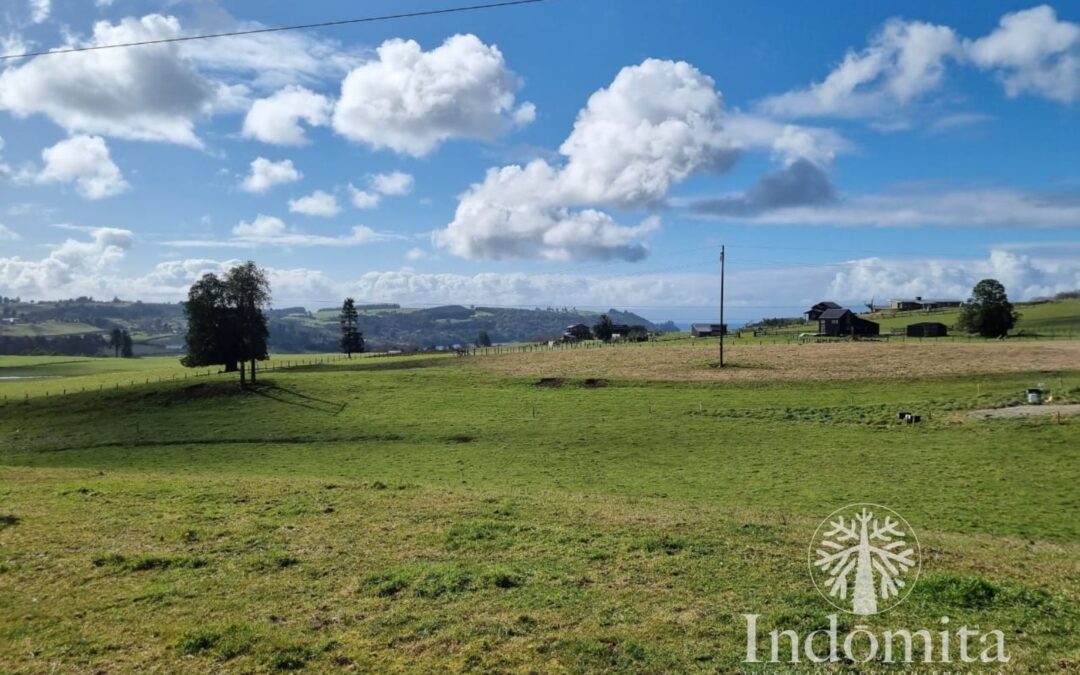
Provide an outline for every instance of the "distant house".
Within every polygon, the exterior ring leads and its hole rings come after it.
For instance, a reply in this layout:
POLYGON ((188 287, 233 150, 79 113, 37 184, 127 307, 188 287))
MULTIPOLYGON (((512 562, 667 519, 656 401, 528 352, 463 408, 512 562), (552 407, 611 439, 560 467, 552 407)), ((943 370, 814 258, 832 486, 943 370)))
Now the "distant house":
POLYGON ((875 322, 864 319, 856 315, 850 310, 842 308, 830 308, 821 313, 818 319, 819 325, 819 334, 836 337, 853 336, 877 336, 880 332, 880 326, 875 322))
POLYGON ((906 335, 909 337, 942 337, 947 336, 947 325, 937 322, 920 322, 906 325, 906 335))
POLYGON ((592 339, 592 330, 585 324, 578 323, 567 327, 564 332, 562 337, 563 341, 569 342, 592 339))
POLYGON ((836 303, 831 301, 822 301, 812 306, 808 311, 803 313, 807 316, 807 321, 810 322, 817 321, 823 312, 832 309, 842 309, 842 307, 836 303))
POLYGON ((892 299, 890 302, 890 309, 897 311, 930 310, 943 308, 960 307, 964 301, 953 299, 924 299, 920 296, 917 296, 913 299, 892 299))
POLYGON ((612 334, 612 339, 624 338, 628 337, 632 329, 631 325, 625 324, 612 324, 611 328, 612 334))
POLYGON ((691 325, 691 335, 696 338, 705 337, 718 337, 722 335, 726 335, 726 325, 722 324, 704 323, 695 323, 691 325))

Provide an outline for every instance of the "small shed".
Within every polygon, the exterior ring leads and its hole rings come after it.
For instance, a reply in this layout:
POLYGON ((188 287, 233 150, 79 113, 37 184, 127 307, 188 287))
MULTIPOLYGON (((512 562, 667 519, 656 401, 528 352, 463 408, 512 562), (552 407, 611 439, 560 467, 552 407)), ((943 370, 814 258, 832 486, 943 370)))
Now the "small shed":
POLYGON ((830 309, 843 309, 840 305, 831 301, 823 301, 817 303, 804 313, 807 317, 807 321, 811 322, 819 320, 821 314, 830 309))
POLYGON ((701 337, 718 337, 727 333, 725 324, 701 323, 691 324, 691 335, 696 338, 701 337))
POLYGON ((917 337, 921 338, 928 337, 946 337, 948 329, 945 324, 938 322, 918 322, 906 326, 906 335, 909 337, 917 337))
POLYGON ((855 314, 851 310, 842 308, 831 308, 824 311, 819 317, 819 334, 835 337, 854 336, 877 336, 880 332, 880 327, 878 323, 864 319, 855 314))

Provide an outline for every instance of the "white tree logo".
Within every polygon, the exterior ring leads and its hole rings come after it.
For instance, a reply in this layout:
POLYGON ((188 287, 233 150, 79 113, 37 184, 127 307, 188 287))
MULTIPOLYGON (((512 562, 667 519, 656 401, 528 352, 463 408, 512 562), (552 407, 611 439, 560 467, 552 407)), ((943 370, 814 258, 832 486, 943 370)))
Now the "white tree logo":
POLYGON ((810 572, 816 588, 834 607, 858 615, 867 616, 888 610, 903 600, 911 590, 919 575, 921 559, 918 540, 910 526, 900 515, 888 508, 873 504, 853 504, 836 510, 818 526, 809 549, 810 572))

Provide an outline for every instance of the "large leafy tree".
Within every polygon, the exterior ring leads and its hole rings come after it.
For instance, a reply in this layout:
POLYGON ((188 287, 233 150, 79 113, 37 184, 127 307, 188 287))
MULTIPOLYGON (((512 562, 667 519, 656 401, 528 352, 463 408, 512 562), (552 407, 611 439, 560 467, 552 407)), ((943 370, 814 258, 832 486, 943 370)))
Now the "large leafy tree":
POLYGON ((343 303, 340 315, 341 338, 340 343, 341 350, 350 358, 353 353, 362 353, 364 349, 364 340, 358 325, 358 315, 353 298, 349 297, 343 303))
POLYGON ((256 362, 268 358, 267 348, 268 328, 264 311, 270 300, 270 288, 265 272, 250 261, 232 269, 222 278, 214 274, 206 274, 191 287, 184 309, 188 322, 187 353, 182 362, 189 367, 223 365, 226 371, 240 370, 242 385, 246 383, 246 365, 250 363, 251 381, 256 382, 256 362))
POLYGON ((1019 317, 1013 306, 1009 301, 1004 286, 996 279, 984 279, 976 284, 969 299, 961 309, 958 321, 959 328, 970 333, 977 333, 984 337, 998 337, 1007 335, 1008 331, 1014 327, 1019 317))

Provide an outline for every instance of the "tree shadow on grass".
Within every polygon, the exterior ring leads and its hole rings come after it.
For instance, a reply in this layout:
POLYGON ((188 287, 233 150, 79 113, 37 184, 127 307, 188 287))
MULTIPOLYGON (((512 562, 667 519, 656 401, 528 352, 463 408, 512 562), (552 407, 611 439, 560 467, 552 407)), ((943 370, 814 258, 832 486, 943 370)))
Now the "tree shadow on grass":
POLYGON ((340 402, 314 397, 289 388, 279 386, 272 383, 260 384, 247 389, 252 393, 285 404, 301 407, 335 416, 339 414, 345 409, 347 402, 340 402))
POLYGON ((417 369, 446 365, 455 361, 446 357, 403 360, 399 361, 382 361, 376 357, 356 360, 352 364, 347 361, 339 361, 332 364, 322 364, 307 366, 301 366, 288 369, 293 371, 342 372, 406 370, 417 369))

